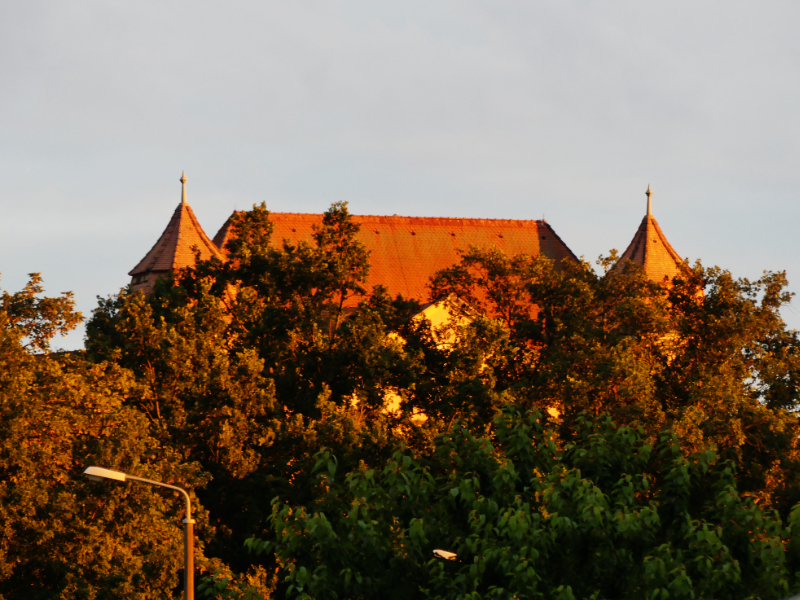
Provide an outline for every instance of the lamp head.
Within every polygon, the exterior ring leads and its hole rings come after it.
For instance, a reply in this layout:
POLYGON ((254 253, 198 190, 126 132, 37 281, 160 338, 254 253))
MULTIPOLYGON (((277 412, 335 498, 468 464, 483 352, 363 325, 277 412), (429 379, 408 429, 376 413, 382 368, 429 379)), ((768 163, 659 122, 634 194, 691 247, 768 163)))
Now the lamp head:
POLYGON ((458 557, 456 553, 440 549, 434 549, 433 552, 434 556, 441 559, 453 561, 458 557))
POLYGON ((92 481, 102 481, 106 479, 121 481, 126 481, 126 477, 125 473, 119 472, 95 466, 91 466, 84 470, 84 474, 92 481))

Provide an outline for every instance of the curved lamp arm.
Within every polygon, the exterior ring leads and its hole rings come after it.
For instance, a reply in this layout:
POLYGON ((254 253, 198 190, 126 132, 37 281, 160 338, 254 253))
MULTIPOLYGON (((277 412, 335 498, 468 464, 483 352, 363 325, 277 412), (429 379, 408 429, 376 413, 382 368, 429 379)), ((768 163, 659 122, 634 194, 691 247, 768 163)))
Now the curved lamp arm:
POLYGON ((191 502, 187 491, 182 488, 156 481, 129 475, 125 473, 94 466, 90 466, 83 472, 89 479, 96 481, 101 481, 104 479, 109 479, 123 482, 130 480, 165 488, 180 492, 184 496, 186 505, 186 522, 194 522, 191 518, 191 502))
POLYGON ((90 480, 101 481, 106 479, 124 482, 130 480, 165 488, 182 493, 186 503, 186 518, 184 522, 184 596, 185 600, 194 600, 194 566, 193 541, 194 537, 193 528, 194 521, 191 517, 191 504, 189 495, 183 488, 148 479, 128 475, 124 473, 95 466, 91 466, 85 469, 84 473, 90 480))
POLYGON ((191 515, 191 501, 187 491, 179 487, 143 478, 127 475, 127 479, 165 488, 180 492, 184 495, 186 506, 186 522, 193 522, 191 515))

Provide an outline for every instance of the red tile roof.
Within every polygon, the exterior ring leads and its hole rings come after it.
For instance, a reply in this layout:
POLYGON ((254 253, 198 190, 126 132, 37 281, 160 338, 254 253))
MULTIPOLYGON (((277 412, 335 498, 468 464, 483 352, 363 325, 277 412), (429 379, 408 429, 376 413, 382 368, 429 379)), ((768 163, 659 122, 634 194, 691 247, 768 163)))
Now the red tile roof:
MULTIPOLYGON (((543 254, 556 261, 579 260, 545 221, 524 220, 475 219, 353 215, 353 221, 361 225, 357 238, 370 252, 370 271, 367 285, 385 285, 390 293, 425 301, 428 297, 427 285, 431 276, 438 270, 451 266, 460 260, 459 250, 467 251, 469 246, 484 247, 496 247, 510 256, 523 253, 533 255, 543 254)), ((271 213, 270 218, 274 224, 272 241, 277 246, 284 238, 294 242, 311 239, 313 225, 322 223, 322 214, 271 213)), ((213 239, 221 249, 229 235, 229 220, 213 239)))
POLYGON ((204 232, 188 203, 182 201, 175 210, 172 217, 163 233, 147 255, 128 274, 134 276, 152 272, 167 272, 193 265, 195 261, 193 247, 198 247, 202 259, 206 260, 213 256, 223 259, 219 250, 204 232))
MULTIPOLYGON (((214 237, 212 241, 223 254, 226 254, 226 251, 223 247, 229 236, 229 232, 231 227, 231 219, 229 217, 214 237)), ((235 215, 238 211, 234 211, 235 215)))
POLYGON ((669 243, 653 215, 648 214, 643 219, 632 241, 619 260, 618 267, 624 271, 627 260, 642 266, 647 277, 654 281, 663 282, 671 279, 680 272, 678 264, 684 262, 680 256, 669 243))

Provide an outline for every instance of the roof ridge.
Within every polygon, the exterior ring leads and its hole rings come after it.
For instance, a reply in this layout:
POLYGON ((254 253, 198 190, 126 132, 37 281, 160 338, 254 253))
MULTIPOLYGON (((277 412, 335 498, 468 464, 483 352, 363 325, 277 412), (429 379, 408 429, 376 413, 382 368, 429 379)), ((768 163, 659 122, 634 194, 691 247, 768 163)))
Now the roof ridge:
POLYGON ((662 242, 664 246, 671 255, 678 261, 684 262, 682 257, 678 253, 671 245, 660 226, 655 217, 651 216, 653 226, 657 234, 662 242))
POLYGON ((226 220, 212 239, 212 241, 221 252, 225 252, 223 246, 226 241, 227 236, 229 231, 232 224, 232 217, 238 212, 235 210, 226 220))
POLYGON ((571 256, 576 262, 580 262, 580 260, 574 253, 566 244, 563 240, 552 227, 552 226, 543 219, 543 220, 536 222, 541 224, 547 228, 563 246, 567 250, 571 256))
POLYGON ((186 201, 182 204, 184 205, 191 222, 192 228, 199 234, 200 238, 211 252, 221 258, 221 255, 217 247, 204 231, 190 205, 186 201))
MULTIPOLYGON (((458 221, 475 222, 479 223, 488 222, 492 224, 511 223, 525 223, 546 224, 547 222, 542 219, 521 219, 470 217, 422 216, 393 215, 351 214, 351 217, 362 219, 390 219, 399 221, 404 220, 430 221, 434 220, 449 221, 458 221)), ((270 216, 275 215, 283 215, 295 217, 307 217, 316 219, 322 217, 325 213, 301 213, 289 212, 269 211, 270 216)))

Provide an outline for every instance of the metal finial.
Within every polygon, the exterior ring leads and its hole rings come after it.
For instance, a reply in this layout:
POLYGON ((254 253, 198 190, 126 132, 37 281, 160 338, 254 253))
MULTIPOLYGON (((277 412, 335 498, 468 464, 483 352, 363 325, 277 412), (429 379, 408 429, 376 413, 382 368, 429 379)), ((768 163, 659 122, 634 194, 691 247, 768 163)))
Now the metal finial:
POLYGON ((653 193, 649 184, 646 192, 647 200, 647 216, 651 216, 652 215, 651 204, 651 197, 653 193))
POLYGON ((182 203, 186 203, 186 183, 187 179, 184 171, 183 170, 182 175, 180 180, 182 184, 182 203))

